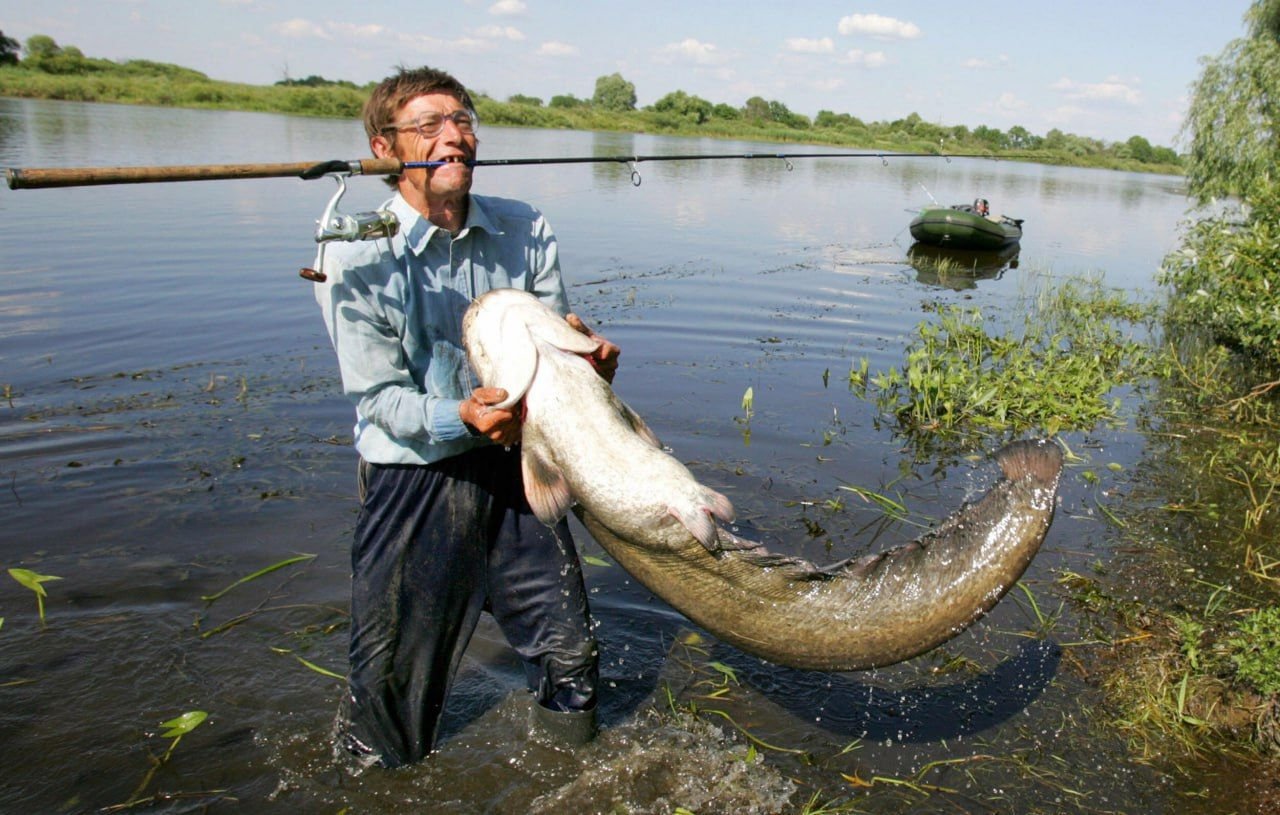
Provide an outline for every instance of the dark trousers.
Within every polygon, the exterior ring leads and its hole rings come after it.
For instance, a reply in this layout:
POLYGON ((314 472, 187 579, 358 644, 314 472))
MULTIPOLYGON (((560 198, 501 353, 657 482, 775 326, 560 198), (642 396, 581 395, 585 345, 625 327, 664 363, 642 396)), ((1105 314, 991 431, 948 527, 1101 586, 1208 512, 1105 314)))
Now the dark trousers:
POLYGON ((580 564, 565 521, 551 529, 536 519, 523 496, 518 452, 488 446, 427 466, 361 464, 362 506, 355 529, 351 615, 348 746, 374 754, 385 767, 417 761, 432 749, 449 688, 482 610, 489 610, 524 664, 538 703, 555 710, 585 710, 594 707, 598 670, 580 564))

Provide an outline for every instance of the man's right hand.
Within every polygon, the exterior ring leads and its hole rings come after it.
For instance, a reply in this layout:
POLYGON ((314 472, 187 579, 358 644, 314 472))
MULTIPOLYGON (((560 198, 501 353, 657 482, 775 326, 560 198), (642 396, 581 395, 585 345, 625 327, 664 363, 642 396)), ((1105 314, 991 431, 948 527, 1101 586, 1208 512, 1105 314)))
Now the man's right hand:
POLYGON ((476 388, 470 397, 459 404, 459 414, 462 421, 476 433, 487 437, 496 443, 509 447, 519 441, 521 428, 519 416, 511 409, 491 407, 506 399, 508 394, 503 388, 476 388))

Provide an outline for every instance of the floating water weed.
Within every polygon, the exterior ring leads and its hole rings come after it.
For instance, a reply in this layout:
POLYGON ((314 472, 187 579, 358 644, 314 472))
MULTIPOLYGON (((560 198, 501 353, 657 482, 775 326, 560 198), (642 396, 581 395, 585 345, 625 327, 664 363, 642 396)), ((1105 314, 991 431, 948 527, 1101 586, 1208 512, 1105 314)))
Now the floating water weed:
POLYGON ((11 577, 21 585, 33 591, 36 597, 39 618, 41 626, 45 625, 44 599, 47 595, 43 583, 62 579, 61 577, 50 575, 43 575, 27 569, 17 568, 11 568, 7 571, 11 577))
POLYGON ((214 602, 235 588, 239 586, 282 568, 300 562, 312 560, 317 556, 310 554, 304 554, 280 561, 237 580, 222 590, 210 595, 202 595, 201 599, 207 602, 214 602))

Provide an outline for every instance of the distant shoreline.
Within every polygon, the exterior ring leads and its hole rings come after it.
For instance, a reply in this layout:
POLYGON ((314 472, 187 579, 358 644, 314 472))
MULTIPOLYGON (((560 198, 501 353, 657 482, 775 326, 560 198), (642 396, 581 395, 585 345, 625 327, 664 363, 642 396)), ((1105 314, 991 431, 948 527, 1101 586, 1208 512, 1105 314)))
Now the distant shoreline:
MULTIPOLYGON (((1182 176, 1179 164, 1146 162, 1110 153, 1098 142, 1071 137, 1071 149, 994 149, 979 141, 943 140, 941 144, 909 134, 903 129, 920 125, 918 117, 906 123, 862 123, 846 115, 835 119, 857 123, 844 127, 808 125, 803 127, 777 122, 712 117, 699 121, 680 113, 650 109, 621 111, 603 110, 585 102, 569 107, 550 107, 528 99, 504 102, 478 95, 475 102, 482 125, 640 133, 644 134, 832 147, 843 149, 947 155, 976 154, 1002 160, 1182 176)), ((186 68, 147 63, 148 72, 50 73, 18 66, 0 67, 0 97, 262 112, 358 120, 369 90, 346 83, 327 83, 316 87, 300 84, 259 86, 213 80, 186 68)))

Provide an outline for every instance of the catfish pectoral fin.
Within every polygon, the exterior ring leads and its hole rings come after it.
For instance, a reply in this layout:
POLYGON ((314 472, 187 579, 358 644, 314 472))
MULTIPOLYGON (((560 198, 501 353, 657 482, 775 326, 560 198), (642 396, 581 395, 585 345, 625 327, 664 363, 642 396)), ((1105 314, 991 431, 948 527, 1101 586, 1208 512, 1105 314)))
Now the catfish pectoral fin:
POLYGON ((536 517, 546 525, 553 526, 565 516, 573 504, 573 496, 562 471, 554 462, 545 457, 536 445, 526 444, 521 447, 521 463, 523 480, 526 497, 536 517))

